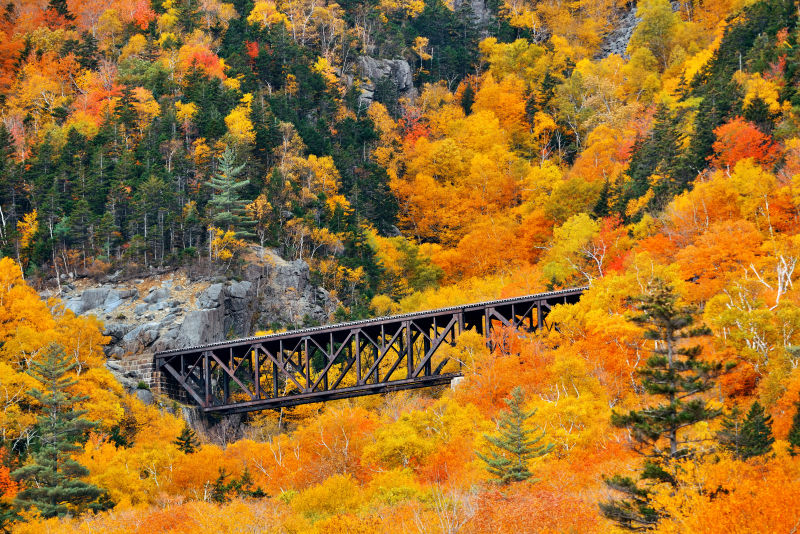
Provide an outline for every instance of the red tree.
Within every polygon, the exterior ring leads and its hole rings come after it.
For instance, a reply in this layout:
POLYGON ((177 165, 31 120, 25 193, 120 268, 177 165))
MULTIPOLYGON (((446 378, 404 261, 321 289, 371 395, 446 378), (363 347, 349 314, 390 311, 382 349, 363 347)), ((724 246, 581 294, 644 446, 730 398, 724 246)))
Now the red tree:
POLYGON ((762 132, 752 123, 747 121, 741 117, 736 118, 718 127, 714 131, 717 140, 713 144, 714 155, 710 157, 713 164, 720 167, 732 168, 740 160, 746 158, 752 158, 758 163, 765 166, 770 166, 777 162, 779 155, 779 146, 767 135, 762 132))

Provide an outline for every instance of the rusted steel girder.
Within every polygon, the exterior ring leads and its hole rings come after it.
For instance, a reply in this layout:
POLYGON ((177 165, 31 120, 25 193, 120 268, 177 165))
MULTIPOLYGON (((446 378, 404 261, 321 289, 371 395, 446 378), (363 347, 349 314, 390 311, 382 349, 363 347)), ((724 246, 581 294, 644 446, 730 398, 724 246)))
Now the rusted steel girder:
POLYGON ((533 295, 408 314, 378 318, 216 343, 190 348, 158 352, 155 356, 156 369, 177 385, 206 412, 235 413, 292 406, 309 403, 446 384, 459 375, 461 363, 449 357, 444 345, 453 345, 461 333, 472 329, 490 339, 493 330, 500 326, 535 332, 553 327, 547 321, 548 312, 556 304, 575 303, 586 288, 582 287, 533 295))

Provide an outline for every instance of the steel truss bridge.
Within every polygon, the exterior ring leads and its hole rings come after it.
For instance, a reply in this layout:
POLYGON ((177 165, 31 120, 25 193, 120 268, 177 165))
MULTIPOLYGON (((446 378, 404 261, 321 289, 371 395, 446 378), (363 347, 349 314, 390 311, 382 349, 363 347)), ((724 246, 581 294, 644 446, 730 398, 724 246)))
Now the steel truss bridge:
POLYGON ((309 403, 447 384, 460 375, 461 363, 448 355, 447 346, 452 346, 461 333, 471 330, 483 335, 490 341, 493 330, 504 327, 537 332, 554 327, 546 319, 553 305, 577 302, 586 287, 582 287, 520 297, 324 326, 159 352, 155 354, 155 367, 167 381, 167 388, 193 400, 207 413, 237 413, 294 406, 309 403))

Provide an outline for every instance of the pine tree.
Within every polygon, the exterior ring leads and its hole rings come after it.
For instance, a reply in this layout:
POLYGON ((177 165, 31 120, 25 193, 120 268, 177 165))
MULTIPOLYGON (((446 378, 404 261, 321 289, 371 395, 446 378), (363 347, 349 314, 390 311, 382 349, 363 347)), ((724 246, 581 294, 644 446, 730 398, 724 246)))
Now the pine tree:
POLYGON ((218 477, 211 488, 211 500, 218 503, 225 503, 230 501, 232 497, 251 497, 260 498, 266 495, 260 487, 253 488, 253 484, 252 475, 246 466, 239 478, 232 478, 228 481, 231 476, 224 467, 220 467, 218 471, 218 477))
POLYGON ((600 504, 602 514, 628 530, 645 530, 654 528, 661 516, 650 504, 653 485, 665 483, 677 487, 677 481, 669 470, 674 461, 692 457, 691 439, 684 437, 684 430, 700 422, 710 420, 720 415, 722 410, 710 407, 704 399, 696 397, 714 387, 714 379, 729 368, 717 362, 698 361, 701 346, 681 346, 679 341, 708 333, 706 328, 693 328, 697 311, 692 307, 679 305, 676 291, 665 281, 656 279, 649 286, 648 294, 637 298, 636 306, 640 314, 632 319, 645 327, 645 338, 655 342, 652 354, 644 368, 639 371, 642 387, 648 395, 664 399, 661 404, 625 414, 613 412, 612 425, 627 428, 635 442, 634 449, 646 458, 638 480, 618 475, 605 480, 609 487, 623 494, 623 498, 606 501, 600 504))
POLYGON ((49 0, 48 5, 48 10, 51 10, 63 17, 66 21, 71 21, 75 20, 74 15, 70 12, 68 7, 67 0, 49 0))
POLYGON ((500 435, 496 437, 485 435, 486 439, 500 451, 492 450, 487 457, 478 452, 479 457, 486 463, 487 470, 503 484, 523 481, 533 476, 528 468, 528 464, 531 459, 545 455, 553 448, 552 444, 538 444, 544 437, 544 431, 536 437, 531 437, 534 431, 525 427, 526 421, 534 415, 536 411, 527 412, 523 411, 524 399, 522 388, 518 386, 512 390, 510 398, 505 400, 509 410, 501 412, 498 423, 500 435))
POLYGON ((179 436, 174 442, 178 447, 179 450, 187 454, 191 454, 195 452, 199 446, 199 442, 196 435, 195 431, 186 425, 179 436))
POLYGON ((134 127, 136 123, 136 111, 133 105, 134 99, 132 88, 126 84, 122 91, 122 95, 115 105, 114 114, 119 124, 124 125, 126 129, 130 129, 134 127))
POLYGON ((735 406, 730 413, 724 416, 721 425, 721 430, 716 435, 717 440, 724 449, 731 451, 734 455, 738 456, 741 450, 742 444, 742 414, 738 407, 735 406))
POLYGON ((800 400, 794 403, 795 411, 792 424, 787 439, 790 447, 788 447, 790 455, 794 456, 800 453, 800 400))
POLYGON ((766 454, 771 451, 774 440, 771 427, 772 423, 772 418, 766 414, 764 409, 758 402, 754 402, 746 417, 743 420, 741 411, 736 407, 723 419, 722 428, 717 434, 717 438, 722 447, 730 451, 738 458, 742 460, 766 454))
POLYGON ((5 501, 0 501, 0 532, 6 533, 7 532, 11 532, 11 526, 14 522, 19 520, 19 516, 16 509, 14 508, 12 504, 5 501))
POLYGON ((218 477, 214 483, 211 490, 211 501, 221 504, 230 501, 230 494, 235 484, 235 480, 227 484, 226 481, 230 476, 230 475, 223 466, 218 469, 218 477))
POLYGON ((752 405, 742 426, 742 435, 741 446, 739 455, 742 459, 746 459, 767 454, 772 450, 772 446, 775 440, 772 434, 772 417, 766 414, 764 408, 756 401, 752 405))
POLYGON ((32 362, 30 374, 44 385, 44 391, 35 389, 29 393, 44 407, 44 412, 38 419, 37 424, 41 439, 41 447, 33 456, 34 462, 14 471, 11 476, 27 485, 17 496, 15 503, 22 508, 37 507, 43 517, 63 516, 68 513, 79 512, 88 508, 96 510, 104 508, 104 490, 79 480, 90 472, 70 456, 81 449, 78 443, 95 424, 82 417, 87 412, 73 408, 88 397, 73 396, 66 391, 77 382, 66 375, 78 364, 72 363, 60 346, 53 344, 45 349, 42 361, 32 362))
POLYGON ((471 83, 467 83, 461 96, 460 104, 466 116, 470 114, 475 100, 475 91, 471 83))
POLYGON ((246 166, 243 164, 236 167, 234 151, 227 147, 219 158, 219 172, 206 183, 214 192, 208 204, 209 211, 214 224, 223 229, 233 229, 239 237, 252 235, 244 229, 252 222, 247 218, 245 206, 249 203, 240 197, 240 191, 248 185, 249 180, 245 179, 237 182, 236 178, 246 166))

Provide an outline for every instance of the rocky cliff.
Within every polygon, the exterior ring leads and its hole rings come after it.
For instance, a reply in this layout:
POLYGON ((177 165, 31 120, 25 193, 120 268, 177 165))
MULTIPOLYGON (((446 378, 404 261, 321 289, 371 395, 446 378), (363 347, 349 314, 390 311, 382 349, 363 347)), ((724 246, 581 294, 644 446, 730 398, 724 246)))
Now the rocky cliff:
POLYGON ((153 375, 152 356, 157 351, 221 341, 227 338, 251 335, 259 330, 326 323, 338 303, 326 290, 314 286, 310 280, 308 265, 302 261, 286 261, 271 252, 259 259, 253 256, 242 271, 240 280, 221 277, 193 279, 183 270, 151 277, 126 281, 108 281, 99 285, 81 281, 63 286, 60 294, 44 293, 44 297, 59 296, 68 308, 77 314, 94 315, 104 323, 104 333, 111 338, 106 350, 109 360, 106 365, 123 385, 146 401, 153 399, 149 389, 159 378, 153 375))
POLYGON ((619 11, 617 21, 613 29, 605 35, 601 47, 598 57, 603 58, 607 57, 612 54, 616 54, 624 58, 628 59, 627 47, 635 29, 641 19, 637 15, 637 8, 632 2, 619 11))
POLYGON ((382 80, 389 80, 396 90, 399 96, 410 98, 416 97, 416 90, 413 84, 413 75, 411 65, 404 59, 378 59, 368 56, 359 56, 358 61, 358 71, 362 79, 360 100, 362 105, 367 107, 372 103, 377 86, 382 80))

